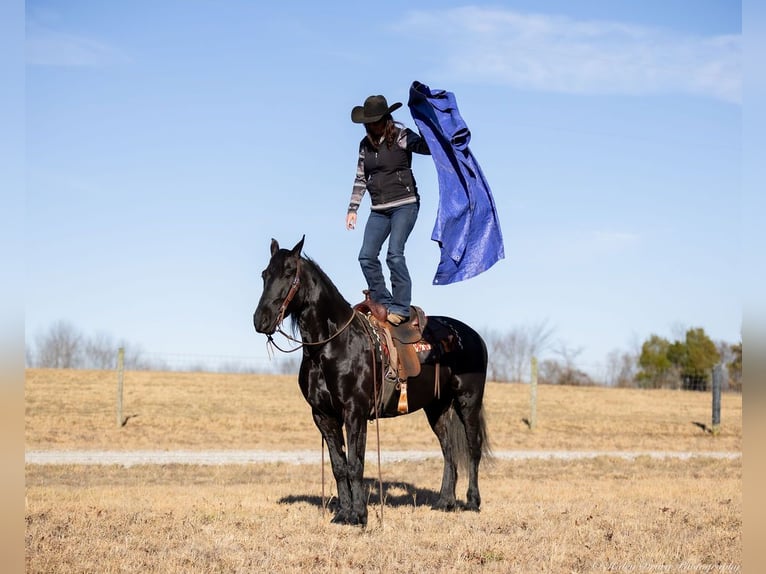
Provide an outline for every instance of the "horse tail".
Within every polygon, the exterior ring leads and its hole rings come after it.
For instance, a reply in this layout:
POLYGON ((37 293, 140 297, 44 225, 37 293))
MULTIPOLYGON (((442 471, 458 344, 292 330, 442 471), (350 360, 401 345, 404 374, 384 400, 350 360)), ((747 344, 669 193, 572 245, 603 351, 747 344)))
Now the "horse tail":
MULTIPOLYGON (((453 406, 450 406, 447 418, 447 432, 454 456, 459 468, 464 471, 468 469, 472 459, 468 441, 466 429, 463 421, 453 406)), ((485 411, 482 404, 479 412, 477 434, 477 439, 480 444, 482 459, 486 461, 492 458, 492 453, 487 430, 485 411)))

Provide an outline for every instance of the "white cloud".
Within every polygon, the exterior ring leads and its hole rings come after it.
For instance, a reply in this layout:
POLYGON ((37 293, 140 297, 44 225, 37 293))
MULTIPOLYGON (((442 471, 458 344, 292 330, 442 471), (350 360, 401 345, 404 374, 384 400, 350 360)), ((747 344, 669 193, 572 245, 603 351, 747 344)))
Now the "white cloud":
POLYGON ((578 21, 568 17, 521 13, 507 10, 466 7, 442 11, 412 11, 404 22, 405 32, 429 40, 443 67, 438 73, 468 81, 507 84, 523 89, 580 94, 633 94, 686 93, 737 103, 741 101, 741 35, 701 36, 677 34, 667 30, 603 21, 578 21))

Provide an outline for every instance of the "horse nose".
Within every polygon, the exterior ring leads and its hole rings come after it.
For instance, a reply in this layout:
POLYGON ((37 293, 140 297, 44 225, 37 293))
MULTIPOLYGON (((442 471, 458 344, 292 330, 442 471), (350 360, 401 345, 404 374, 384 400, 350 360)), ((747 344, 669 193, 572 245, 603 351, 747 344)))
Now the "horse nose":
POLYGON ((256 331, 259 333, 272 334, 268 332, 271 321, 266 317, 267 313, 264 313, 262 309, 258 308, 253 315, 253 324, 256 331))

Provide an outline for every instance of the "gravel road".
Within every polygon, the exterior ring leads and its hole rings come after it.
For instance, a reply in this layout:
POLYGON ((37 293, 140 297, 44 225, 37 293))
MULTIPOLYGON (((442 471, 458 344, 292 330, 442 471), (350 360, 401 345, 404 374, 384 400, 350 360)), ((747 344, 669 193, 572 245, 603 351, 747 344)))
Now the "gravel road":
MULTIPOLYGON (((197 451, 182 450, 164 451, 45 451, 33 450, 25 452, 25 463, 35 465, 119 465, 123 466, 180 464, 201 465, 232 465, 265 463, 320 464, 322 453, 318 450, 275 451, 255 450, 197 451)), ((492 457, 503 460, 519 460, 540 459, 569 460, 608 457, 631 460, 641 457, 660 459, 686 459, 697 458, 736 459, 742 456, 741 452, 704 451, 692 452, 657 451, 495 451, 492 457)), ((440 451, 385 451, 380 454, 381 462, 415 461, 441 457, 440 451)), ((377 462, 377 452, 373 449, 366 457, 368 462, 377 462)), ((326 454, 325 461, 330 460, 326 454)))

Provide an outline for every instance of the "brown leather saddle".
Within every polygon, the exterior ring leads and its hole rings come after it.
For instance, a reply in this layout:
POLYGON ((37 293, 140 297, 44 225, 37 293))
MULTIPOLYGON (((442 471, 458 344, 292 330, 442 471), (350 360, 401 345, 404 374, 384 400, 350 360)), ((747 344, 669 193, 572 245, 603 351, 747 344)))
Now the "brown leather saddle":
POLYGON ((393 325, 387 321, 387 309, 381 304, 371 299, 368 291, 364 290, 365 300, 354 306, 355 310, 372 317, 375 326, 382 338, 381 342, 387 351, 388 359, 387 363, 384 367, 386 378, 394 380, 400 393, 398 408, 398 413, 404 413, 408 411, 407 400, 407 379, 420 375, 421 367, 418 343, 423 342, 423 333, 427 324, 427 317, 421 307, 411 306, 410 319, 398 325, 393 325))

